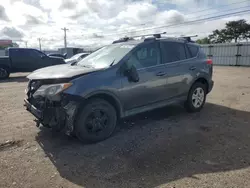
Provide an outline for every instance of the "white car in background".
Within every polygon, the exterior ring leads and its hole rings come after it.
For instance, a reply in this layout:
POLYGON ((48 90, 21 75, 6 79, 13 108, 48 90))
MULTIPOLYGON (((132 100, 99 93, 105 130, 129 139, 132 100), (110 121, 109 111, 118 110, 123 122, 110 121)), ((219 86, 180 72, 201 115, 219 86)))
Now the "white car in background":
POLYGON ((69 64, 76 63, 80 61, 82 59, 89 55, 89 53, 80 53, 76 54, 70 58, 66 59, 65 60, 66 63, 69 64))

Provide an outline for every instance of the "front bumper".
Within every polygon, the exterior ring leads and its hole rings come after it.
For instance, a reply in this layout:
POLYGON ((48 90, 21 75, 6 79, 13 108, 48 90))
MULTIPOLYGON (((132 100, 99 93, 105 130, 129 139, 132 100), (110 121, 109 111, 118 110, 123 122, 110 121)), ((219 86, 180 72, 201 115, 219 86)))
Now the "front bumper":
POLYGON ((36 107, 31 104, 30 103, 27 99, 24 99, 24 106, 26 106, 26 110, 28 111, 36 117, 36 118, 41 120, 42 118, 43 120, 43 112, 42 111, 37 109, 36 107))
POLYGON ((64 130, 66 134, 70 135, 73 133, 74 129, 75 116, 77 112, 78 107, 78 103, 75 101, 70 101, 66 103, 62 103, 62 105, 60 106, 48 106, 42 109, 39 109, 28 100, 30 99, 24 99, 24 105, 26 108, 26 110, 30 112, 39 122, 39 124, 41 124, 46 127, 48 127, 54 129, 58 131, 64 130))

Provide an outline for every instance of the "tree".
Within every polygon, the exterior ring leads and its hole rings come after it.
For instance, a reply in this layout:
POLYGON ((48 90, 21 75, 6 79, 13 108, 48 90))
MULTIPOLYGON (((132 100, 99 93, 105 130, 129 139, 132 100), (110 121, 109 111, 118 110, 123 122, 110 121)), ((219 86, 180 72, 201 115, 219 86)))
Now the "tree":
POLYGON ((214 30, 212 34, 207 37, 206 37, 202 39, 196 41, 201 44, 218 43, 233 42, 231 41, 237 42, 240 40, 246 40, 250 39, 250 24, 247 23, 246 20, 242 19, 240 20, 234 21, 230 21, 226 23, 226 27, 224 29, 218 30, 219 29, 214 30))
POLYGON ((204 37, 206 38, 198 39, 196 42, 196 43, 201 44, 210 44, 211 42, 209 38, 208 37, 204 37))
POLYGON ((246 27, 244 29, 245 31, 242 36, 242 39, 245 39, 247 42, 249 38, 250 40, 250 24, 248 24, 244 26, 246 27))
POLYGON ((209 40, 210 38, 211 43, 220 43, 231 42, 232 38, 231 40, 231 37, 226 29, 221 29, 223 30, 217 30, 213 31, 213 34, 209 35, 209 40))
POLYGON ((242 19, 240 20, 234 21, 230 21, 227 23, 226 24, 226 29, 228 36, 231 40, 234 40, 234 42, 238 42, 239 39, 243 39, 249 31, 248 32, 249 26, 249 24, 245 21, 247 20, 242 19))

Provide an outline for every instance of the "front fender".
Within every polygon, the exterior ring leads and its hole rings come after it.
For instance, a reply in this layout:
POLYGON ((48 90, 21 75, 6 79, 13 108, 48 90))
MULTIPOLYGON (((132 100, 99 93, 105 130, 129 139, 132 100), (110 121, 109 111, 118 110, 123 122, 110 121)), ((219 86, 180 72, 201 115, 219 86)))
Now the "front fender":
POLYGON ((84 103, 87 99, 94 97, 102 98, 107 99, 105 98, 111 99, 115 102, 115 106, 116 108, 119 112, 120 117, 122 117, 124 116, 123 105, 119 99, 119 97, 113 92, 108 90, 102 89, 103 90, 93 91, 95 90, 89 91, 91 90, 82 93, 79 95, 75 95, 74 93, 64 92, 67 94, 76 96, 74 97, 79 99, 84 103))

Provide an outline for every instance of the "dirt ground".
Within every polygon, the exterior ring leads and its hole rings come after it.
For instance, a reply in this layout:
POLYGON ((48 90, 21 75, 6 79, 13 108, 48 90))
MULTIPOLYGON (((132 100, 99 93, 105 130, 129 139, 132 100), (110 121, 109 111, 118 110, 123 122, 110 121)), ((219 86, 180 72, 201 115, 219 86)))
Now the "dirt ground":
POLYGON ((74 138, 70 138, 62 134, 55 134, 44 128, 40 129, 35 126, 34 118, 23 108, 24 90, 27 84, 24 74, 14 74, 10 80, 0 82, 0 187, 19 187, 46 188, 51 187, 66 188, 87 187, 129 188, 140 187, 144 188, 153 187, 186 188, 209 188, 213 187, 230 188, 245 188, 250 187, 250 68, 234 67, 215 67, 214 75, 215 87, 208 97, 206 105, 200 113, 188 114, 182 107, 172 106, 139 115, 122 121, 118 124, 119 128, 111 138, 99 143, 90 145, 83 145, 74 138))

